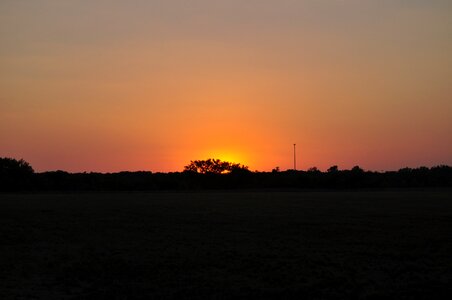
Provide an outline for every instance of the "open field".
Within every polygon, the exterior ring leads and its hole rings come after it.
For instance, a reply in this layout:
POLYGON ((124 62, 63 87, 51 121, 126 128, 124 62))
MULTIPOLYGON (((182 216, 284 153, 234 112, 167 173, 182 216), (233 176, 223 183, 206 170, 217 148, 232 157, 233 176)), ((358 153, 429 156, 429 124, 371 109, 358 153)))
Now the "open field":
POLYGON ((238 298, 299 298, 303 296, 315 299, 376 299, 382 297, 402 299, 450 298, 452 291, 452 190, 433 190, 355 191, 328 192, 318 191, 261 191, 170 193, 122 193, 0 194, 0 299, 98 299, 205 298, 215 299, 238 298))

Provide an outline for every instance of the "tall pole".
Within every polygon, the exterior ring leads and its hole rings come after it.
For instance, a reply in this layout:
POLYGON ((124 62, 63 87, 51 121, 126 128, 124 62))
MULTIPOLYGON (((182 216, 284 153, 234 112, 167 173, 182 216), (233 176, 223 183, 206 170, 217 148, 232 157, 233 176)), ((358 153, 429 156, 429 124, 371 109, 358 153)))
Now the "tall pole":
POLYGON ((293 144, 294 148, 294 170, 296 170, 296 144, 293 144))

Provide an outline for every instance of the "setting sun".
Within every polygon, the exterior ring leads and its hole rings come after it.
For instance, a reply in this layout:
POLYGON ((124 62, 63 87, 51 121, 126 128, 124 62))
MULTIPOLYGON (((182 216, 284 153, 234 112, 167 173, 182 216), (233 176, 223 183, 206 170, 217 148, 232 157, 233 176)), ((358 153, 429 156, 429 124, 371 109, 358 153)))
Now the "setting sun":
POLYGON ((221 150, 216 150, 218 151, 212 150, 214 151, 205 151, 201 158, 201 159, 214 158, 233 163, 240 163, 246 165, 247 165, 247 160, 245 155, 227 151, 221 150))

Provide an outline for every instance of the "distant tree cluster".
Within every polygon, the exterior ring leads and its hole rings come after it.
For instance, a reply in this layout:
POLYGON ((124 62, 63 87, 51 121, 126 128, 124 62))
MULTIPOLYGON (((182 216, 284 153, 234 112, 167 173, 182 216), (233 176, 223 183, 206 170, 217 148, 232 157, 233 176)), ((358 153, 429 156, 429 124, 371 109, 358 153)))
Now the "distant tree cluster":
POLYGON ((30 165, 26 161, 9 158, 0 158, 0 191, 4 192, 11 191, 120 191, 189 190, 218 189, 241 189, 245 188, 258 189, 264 188, 341 189, 372 188, 411 188, 434 187, 452 187, 452 168, 448 166, 405 168, 395 171, 380 172, 366 171, 356 165, 350 170, 341 170, 336 166, 330 167, 326 172, 322 172, 316 168, 311 168, 306 171, 298 171, 292 170, 282 171, 277 167, 270 172, 252 172, 244 165, 226 162, 215 159, 210 159, 202 161, 192 161, 185 167, 183 172, 166 173, 138 172, 100 173, 70 173, 62 171, 35 173, 30 165))

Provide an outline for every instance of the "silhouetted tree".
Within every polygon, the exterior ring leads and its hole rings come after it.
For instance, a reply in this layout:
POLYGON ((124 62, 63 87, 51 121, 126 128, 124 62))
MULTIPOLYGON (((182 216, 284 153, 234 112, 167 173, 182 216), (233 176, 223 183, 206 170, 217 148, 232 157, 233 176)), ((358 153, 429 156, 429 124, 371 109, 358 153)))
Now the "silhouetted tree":
POLYGON ((354 166, 351 170, 352 172, 357 173, 363 173, 364 171, 361 167, 357 166, 354 166))
POLYGON ((11 158, 0 158, 0 175, 1 177, 6 176, 26 176, 34 173, 34 171, 32 167, 31 167, 29 163, 22 159, 18 160, 11 158))
POLYGON ((191 161, 190 164, 184 167, 184 171, 188 172, 192 172, 206 174, 210 173, 213 174, 219 174, 233 172, 241 171, 245 170, 248 171, 248 166, 243 165, 219 160, 220 159, 209 159, 205 160, 199 160, 191 161))
POLYGON ((18 160, 11 158, 0 158, 0 190, 18 190, 29 189, 31 182, 31 178, 34 173, 34 171, 30 164, 22 159, 18 160))
POLYGON ((332 167, 328 168, 327 172, 330 173, 337 173, 339 170, 337 165, 333 165, 335 166, 330 166, 332 167))

